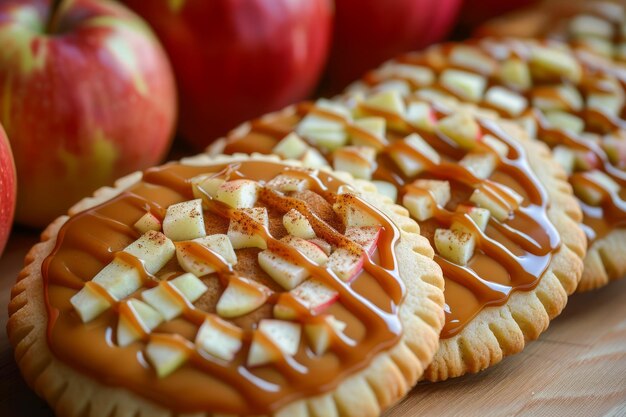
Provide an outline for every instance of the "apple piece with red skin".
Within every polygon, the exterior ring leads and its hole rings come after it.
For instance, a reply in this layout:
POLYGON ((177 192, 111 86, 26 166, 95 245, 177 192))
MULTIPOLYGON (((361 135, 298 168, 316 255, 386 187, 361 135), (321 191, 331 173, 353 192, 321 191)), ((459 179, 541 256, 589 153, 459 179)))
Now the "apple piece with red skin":
POLYGON ((175 71, 180 95, 180 133, 193 146, 200 149, 242 122, 306 98, 315 88, 323 70, 330 44, 333 8, 330 0, 293 1, 289 0, 249 0, 245 1, 223 0, 148 1, 142 0, 124 0, 124 2, 146 19, 157 33, 169 54, 175 71))
POLYGON ((0 126, 0 255, 2 254, 10 233, 15 211, 16 195, 16 172, 10 145, 7 137, 1 125, 0 126))
POLYGON ((368 70, 401 53, 422 48, 435 42, 442 40, 455 22, 462 0, 396 0, 392 1, 370 0, 335 0, 335 19, 333 37, 333 43, 327 76, 328 86, 331 91, 336 92, 361 76, 368 70))
POLYGON ((345 236, 361 246, 370 256, 373 254, 376 249, 379 238, 382 230, 382 226, 365 226, 361 227, 346 227, 345 236))
POLYGON ((108 0, 79 0, 62 2, 52 11, 52 5, 58 3, 47 0, 8 0, 0 3, 0 92, 0 119, 11 141, 20 184, 17 199, 16 221, 30 226, 41 227, 66 211, 73 204, 102 186, 111 184, 118 177, 159 163, 168 151, 174 127, 176 112, 176 96, 173 73, 167 58, 157 39, 144 22, 121 4, 108 0))

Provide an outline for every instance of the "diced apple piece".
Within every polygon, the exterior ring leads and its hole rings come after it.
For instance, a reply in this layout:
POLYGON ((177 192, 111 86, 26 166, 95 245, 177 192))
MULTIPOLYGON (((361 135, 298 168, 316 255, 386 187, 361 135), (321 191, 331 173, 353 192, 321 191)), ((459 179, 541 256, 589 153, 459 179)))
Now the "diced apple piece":
POLYGON ((384 181, 371 181, 376 187, 378 193, 388 197, 394 202, 397 200, 397 196, 398 192, 396 187, 394 184, 384 181))
POLYGON ((302 238, 297 237, 289 235, 282 238, 281 242, 285 243, 295 248, 299 252, 314 262, 319 265, 325 265, 328 260, 328 256, 324 252, 319 246, 302 238))
POLYGON ((193 194, 196 199, 202 199, 206 195, 214 198, 217 192, 217 190, 226 180, 222 178, 214 177, 209 176, 211 175, 201 175, 196 177, 195 177, 190 180, 193 194))
POLYGON ((386 130, 386 120, 381 117, 364 117, 366 118, 361 118, 354 121, 354 125, 364 130, 370 134, 379 137, 384 137, 386 130))
MULTIPOLYGON (((253 232, 250 222, 250 219, 246 217, 240 220, 236 219, 231 219, 228 227, 227 235, 234 249, 251 248, 267 249, 267 244, 263 236, 253 232)), ((250 208, 242 209, 253 221, 262 225, 267 229, 269 226, 269 219, 267 209, 263 207, 261 208, 250 208)))
POLYGON ((495 155, 490 153, 474 153, 472 152, 465 155, 459 162, 459 164, 467 169, 480 179, 485 179, 491 176, 497 165, 497 160, 495 155))
POLYGON ((331 244, 322 239, 316 238, 312 239, 307 240, 316 245, 328 256, 329 256, 332 250, 332 248, 331 244))
POLYGON ((147 212, 134 224, 134 228, 141 233, 145 233, 149 231, 161 231, 161 223, 159 219, 151 213, 147 212))
POLYGON ((351 119, 351 113, 349 109, 341 103, 336 101, 328 100, 329 99, 319 98, 315 103, 315 107, 331 113, 337 116, 347 119, 351 119))
POLYGON ((418 86, 431 85, 435 79, 435 74, 430 68, 422 66, 402 64, 394 62, 390 62, 383 65, 380 69, 376 70, 376 75, 382 79, 395 77, 405 79, 418 86))
POLYGON ((251 367, 264 365, 276 361, 283 355, 292 356, 296 354, 299 347, 301 336, 301 325, 286 321, 269 319, 265 319, 260 322, 257 332, 255 332, 248 356, 247 365, 251 367), (258 333, 262 333, 264 337, 259 337, 258 333), (268 341, 271 346, 266 346, 268 341))
POLYGON ((526 98, 521 95, 502 87, 496 86, 489 88, 485 96, 485 101, 496 108, 504 111, 511 116, 518 116, 528 107, 528 102, 526 98))
MULTIPOLYGON (((510 204, 506 199, 501 197, 497 192, 492 192, 488 193, 480 188, 475 190, 470 197, 470 201, 477 205, 490 211, 492 216, 498 220, 501 221, 508 219, 512 211, 517 207, 510 204)), ((516 194, 512 189, 511 192, 516 194)), ((510 194, 511 198, 514 194, 510 194)))
POLYGON ((292 132, 286 136, 273 148, 272 152, 280 156, 285 159, 295 159, 301 157, 306 151, 309 147, 307 143, 296 134, 297 133, 292 132))
POLYGON ((230 280, 229 284, 221 296, 216 307, 217 312, 221 317, 228 318, 232 318, 242 316, 255 310, 264 304, 272 291, 263 285, 251 280, 243 278, 235 278, 230 280))
POLYGON ((163 230, 166 236, 174 241, 191 240, 197 238, 206 236, 206 231, 204 225, 202 202, 201 198, 171 205, 167 208, 166 215, 163 222, 163 230))
POLYGON ((508 149, 508 145, 501 140, 489 134, 484 134, 481 139, 482 143, 486 145, 489 149, 502 158, 507 157, 509 148, 508 149))
POLYGON ((272 179, 267 183, 267 187, 284 193, 293 192, 300 192, 305 190, 309 188, 307 180, 293 176, 289 175, 278 175, 272 179))
POLYGON ((103 288, 116 300, 121 300, 134 292, 142 286, 142 280, 140 272, 131 265, 130 265, 115 258, 111 263, 107 265, 91 280, 103 288))
MULTIPOLYGON (((162 233, 154 231, 149 231, 137 240, 123 250, 142 261, 147 272, 151 274, 155 274, 173 257, 175 250, 174 244, 166 237, 162 233)), ((132 265, 118 259, 114 259, 111 263, 106 266, 93 278, 93 282, 99 285, 103 288, 116 300, 121 300, 141 287, 142 281, 140 272, 132 265)))
POLYGON ((491 75, 495 71, 496 65, 493 59, 476 47, 462 45, 458 45, 453 48, 449 56, 449 62, 455 66, 465 68, 486 75, 491 75))
POLYGON ((155 274, 174 256, 175 248, 173 242, 162 233, 155 231, 148 231, 138 239, 126 247, 124 251, 134 256, 143 262, 146 270, 151 274, 155 274))
POLYGON ((538 125, 533 116, 526 116, 515 120, 515 123, 523 129, 527 133, 530 138, 537 138, 538 130, 538 125))
POLYGON ((487 82, 485 77, 465 71, 451 69, 447 69, 441 74, 440 79, 441 85, 454 94, 465 100, 472 102, 477 102, 481 101, 487 82))
POLYGON ((569 23, 569 32, 576 37, 595 37, 608 39, 613 37, 613 27, 610 22, 598 17, 591 15, 580 15, 573 18, 569 23))
POLYGON ((176 346, 175 344, 157 340, 151 340, 146 347, 146 356, 154 368, 159 378, 165 377, 179 368, 188 358, 188 353, 183 349, 176 346))
POLYGON ((437 229, 434 236, 435 246, 439 254, 444 258, 453 263, 460 265, 466 265, 473 255, 476 242, 474 235, 460 230, 442 229, 437 229))
POLYGON ((307 218, 301 213, 295 209, 291 209, 290 211, 286 213, 283 217, 283 224, 288 233, 293 236, 305 239, 312 239, 316 237, 315 232, 307 218))
POLYGON ((296 129, 297 134, 307 138, 311 143, 324 149, 331 151, 345 145, 349 139, 343 122, 325 117, 316 114, 310 113, 301 120, 296 129))
POLYGON ((85 285, 82 289, 71 298, 70 301, 84 323, 86 323, 92 320, 112 306, 108 299, 100 294, 90 285, 85 285))
POLYGON ((567 79, 576 83, 580 81, 582 75, 582 71, 581 67, 572 54, 557 48, 553 47, 534 46, 531 51, 531 55, 529 63, 530 69, 533 77, 544 80, 567 79))
POLYGON ((336 150, 333 154, 333 161, 334 169, 347 172, 359 179, 371 179, 372 174, 376 167, 375 159, 376 157, 376 152, 374 148, 367 146, 348 146, 336 150))
POLYGON ((419 156, 406 152, 400 148, 391 152, 390 155, 393 160, 407 177, 412 177, 426 169, 428 162, 436 165, 440 163, 440 156, 422 137, 415 133, 404 138, 403 141, 411 150, 416 152, 419 156))
POLYGON ((357 197, 349 192, 344 194, 339 194, 336 199, 333 209, 342 219, 346 227, 353 226, 375 226, 380 225, 379 219, 369 214, 366 210, 361 208, 359 203, 357 203, 357 197))
POLYGON ((472 149, 475 147, 476 143, 481 137, 481 128, 474 118, 470 115, 464 112, 456 113, 439 120, 436 128, 437 132, 444 135, 454 141, 463 149, 472 149))
POLYGON ((446 205, 450 198, 450 186, 447 181, 429 180, 418 180, 411 184, 424 191, 421 192, 411 189, 404 195, 402 203, 413 217, 419 221, 424 221, 432 217, 435 213, 435 209, 437 205, 442 206, 446 205))
MULTIPOLYGON (((214 272, 218 269, 217 266, 206 260, 195 256, 188 246, 184 244, 177 244, 176 251, 177 259, 182 269, 197 276, 203 276, 214 272)), ((237 258, 230 240, 228 236, 221 234, 217 234, 193 240, 193 242, 197 243, 207 248, 214 253, 220 256, 227 264, 232 265, 237 264, 237 258)))
POLYGON ((525 62, 518 58, 511 58, 502 63, 500 70, 500 78, 506 85, 519 91, 527 91, 532 85, 532 81, 529 68, 525 62))
POLYGON ((163 321, 163 316, 149 305, 137 299, 131 299, 126 302, 126 307, 128 307, 127 314, 133 314, 133 318, 127 317, 126 314, 120 314, 117 329, 117 342, 119 346, 123 347, 127 346, 135 341, 140 339, 144 333, 149 333, 163 321), (136 328, 137 324, 140 328, 136 328))
POLYGON ((615 136, 605 136, 602 142, 602 146, 608 157, 611 162, 615 165, 621 167, 626 163, 626 138, 619 137, 615 136))
POLYGON ((591 93, 587 98, 587 107, 590 109, 594 109, 607 114, 615 116, 619 115, 624 105, 624 96, 616 93, 602 94, 604 93, 591 93))
POLYGON ((571 86, 563 85, 557 86, 549 86, 536 88, 533 92, 532 97, 532 106, 544 111, 557 111, 557 110, 569 112, 581 110, 584 104, 583 99, 577 89, 571 86))
POLYGON ((300 302, 300 303, 314 314, 318 314, 322 311, 327 308, 338 299, 338 293, 330 287, 318 280, 314 279, 308 279, 289 292, 300 302))
POLYGON ((402 96, 406 96, 410 94, 412 90, 410 85, 407 81, 391 79, 392 80, 386 80, 381 82, 374 87, 372 91, 376 92, 391 91, 398 92, 402 96))
POLYGON ((574 134, 578 134, 582 133, 585 127, 585 122, 580 118, 571 114, 565 112, 557 111, 550 111, 545 114, 546 119, 551 127, 559 129, 574 134))
POLYGON ((179 291, 183 295, 185 299, 192 303, 199 299, 208 289, 208 288, 198 277, 193 274, 189 273, 184 274, 179 276, 170 281, 171 285, 179 291))
POLYGON ((294 288, 310 276, 307 269, 282 258, 276 254, 268 250, 264 250, 258 254, 258 262, 260 267, 281 286, 289 291, 294 288))
POLYGON ((588 204, 594 206, 600 205, 605 197, 605 193, 619 193, 621 188, 619 184, 609 176, 603 172, 598 170, 593 170, 580 175, 600 187, 600 190, 581 181, 575 180, 573 182, 574 193, 583 201, 588 204))
POLYGON ((174 295, 167 288, 170 284, 168 281, 163 281, 156 287, 143 291, 141 295, 144 301, 147 303, 157 311, 167 320, 171 320, 181 314, 185 308, 183 302, 174 295))
POLYGON ((309 148, 303 155, 300 159, 304 167, 318 169, 316 168, 327 167, 328 163, 322 154, 317 150, 313 148, 309 148))
POLYGON ((590 150, 589 151, 581 150, 574 151, 574 157, 575 161, 574 163, 575 169, 581 170, 588 171, 598 168, 602 165, 602 162, 594 152, 590 150))
POLYGON ((215 199, 224 203, 233 208, 252 208, 257 203, 259 186, 255 181, 243 179, 236 180, 228 181, 219 186, 216 192, 215 199))
POLYGON ((366 226, 362 227, 347 227, 345 231, 345 236, 349 239, 360 245, 369 255, 372 255, 376 248, 376 246, 382 230, 382 226, 366 226))
POLYGON ((564 169, 567 174, 570 175, 573 173, 575 162, 576 155, 572 150, 564 146, 556 146, 552 151, 553 156, 554 160, 558 162, 564 169))
POLYGON ((362 104, 368 107, 379 110, 402 117, 404 117, 406 110, 404 102, 399 92, 391 90, 387 90, 372 95, 365 99, 362 104))
POLYGON ((424 102, 412 102, 408 105, 406 117, 406 121, 418 129, 422 129, 428 132, 433 132, 437 121, 436 116, 430 105, 424 102))
POLYGON ((334 318, 334 316, 326 316, 323 322, 319 323, 305 324, 305 331, 307 338, 314 353, 319 356, 323 355, 327 351, 331 344, 335 334, 343 332, 346 326, 346 324, 334 318))
POLYGON ((489 210, 483 208, 463 205, 459 205, 457 208, 457 211, 467 213, 481 231, 485 231, 489 221, 490 215, 489 210))
POLYGON ((327 266, 336 274, 338 278, 345 282, 349 282, 353 280, 363 268, 364 257, 363 254, 356 254, 344 248, 337 248, 330 256, 328 260, 327 266))
POLYGON ((242 348, 243 331, 238 327, 228 322, 215 317, 212 317, 205 320, 198 332, 196 336, 195 342, 198 349, 218 358, 228 362, 232 361, 237 353, 242 348))

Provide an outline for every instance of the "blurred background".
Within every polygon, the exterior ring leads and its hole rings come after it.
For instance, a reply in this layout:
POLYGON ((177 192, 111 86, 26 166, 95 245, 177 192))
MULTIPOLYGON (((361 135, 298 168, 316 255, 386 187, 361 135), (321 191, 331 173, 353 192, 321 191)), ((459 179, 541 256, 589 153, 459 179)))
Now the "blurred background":
POLYGON ((86 195, 128 173, 203 150, 209 144, 244 121, 306 99, 335 94, 370 69, 403 52, 418 50, 441 40, 466 38, 481 24, 494 16, 532 4, 531 0, 253 0, 59 0, 0 0, 0 254, 7 241, 14 219, 20 230, 39 230, 86 195))

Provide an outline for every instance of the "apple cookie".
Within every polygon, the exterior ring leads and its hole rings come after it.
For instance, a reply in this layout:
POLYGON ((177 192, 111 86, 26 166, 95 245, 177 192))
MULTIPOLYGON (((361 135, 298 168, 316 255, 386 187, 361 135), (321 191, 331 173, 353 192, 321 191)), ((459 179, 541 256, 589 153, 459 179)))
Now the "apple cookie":
POLYGON ((389 89, 428 100, 444 103, 471 103, 497 112, 501 117, 517 121, 529 132, 530 136, 546 143, 552 150, 554 157, 564 168, 584 213, 583 226, 586 233, 589 249, 578 291, 585 291, 600 287, 626 274, 626 258, 619 255, 626 250, 626 139, 624 113, 625 90, 623 80, 608 63, 600 59, 581 60, 565 45, 557 42, 486 39, 432 47, 423 53, 408 54, 386 64, 366 76, 363 81, 352 86, 352 90, 371 89, 378 91, 389 89))
POLYGON ((533 38, 543 37, 566 42, 577 50, 595 53, 610 59, 626 63, 626 0, 552 0, 547 2, 502 16, 487 22, 476 31, 477 36, 503 36, 533 38))
POLYGON ((582 216, 563 171, 551 158, 548 148, 540 142, 529 140, 522 129, 512 123, 474 116, 464 109, 450 110, 387 90, 370 94, 300 104, 244 125, 214 145, 210 151, 232 153, 254 149, 310 162, 309 154, 321 155, 324 161, 359 178, 371 179, 381 192, 406 207, 436 250, 435 260, 443 269, 445 281, 446 323, 441 334, 441 348, 424 376, 431 380, 439 380, 481 370, 522 349, 526 341, 537 337, 560 312, 579 281, 585 249, 585 236, 578 226, 582 216))
POLYGON ((204 154, 128 176, 82 201, 46 229, 39 244, 32 249, 12 293, 7 330, 25 380, 62 416, 178 415, 375 416, 404 395, 420 377, 436 351, 444 319, 443 278, 428 243, 406 211, 378 193, 372 184, 327 171, 307 169, 263 155, 210 158, 204 154))

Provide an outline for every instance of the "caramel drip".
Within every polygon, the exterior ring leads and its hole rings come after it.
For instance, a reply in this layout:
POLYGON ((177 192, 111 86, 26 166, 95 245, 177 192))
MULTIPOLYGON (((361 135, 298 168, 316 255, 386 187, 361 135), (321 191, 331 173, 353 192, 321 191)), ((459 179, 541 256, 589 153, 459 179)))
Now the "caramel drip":
MULTIPOLYGON (((534 119, 538 127, 537 137, 551 146, 564 145, 568 147, 593 153, 599 162, 595 169, 601 170, 618 182, 623 187, 626 183, 626 172, 612 164, 605 152, 600 146, 581 136, 559 129, 551 128, 546 120, 534 108, 530 107, 524 112, 534 119)), ((586 209, 583 226, 590 244, 616 228, 624 226, 626 214, 622 198, 618 198, 608 211, 596 208, 590 209, 583 204, 586 209)), ((567 112, 583 119, 586 132, 603 134, 624 131, 626 124, 622 114, 618 117, 591 107, 578 111, 571 110, 567 112)), ((397 61, 404 64, 430 67, 439 75, 444 69, 451 68, 480 73, 479 71, 456 65, 449 61, 449 56, 456 44, 447 44, 440 47, 441 55, 434 59, 427 54, 414 53, 399 57, 397 61)), ((583 68, 583 76, 579 85, 570 85, 578 89, 583 96, 587 96, 590 92, 602 92, 608 90, 603 84, 604 77, 616 75, 610 69, 580 59, 579 62, 583 68)), ((528 61, 530 57, 530 49, 522 42, 503 41, 497 44, 506 48, 515 57, 528 61)), ((388 79, 397 79, 407 82, 414 89, 420 88, 412 80, 398 76, 381 77, 373 71, 365 77, 364 81, 371 86, 388 79)), ((467 41, 467 45, 477 47, 493 59, 497 59, 498 55, 489 47, 489 41, 467 41)), ((535 85, 528 91, 516 91, 521 94, 531 103, 534 94, 540 89, 545 89, 545 83, 534 79, 535 85)), ((497 111, 501 116, 511 118, 508 114, 482 99, 477 105, 497 111)), ((488 87, 502 84, 494 75, 482 73, 488 80, 488 87)), ((458 95, 436 82, 433 87, 461 99, 458 95)), ((553 91, 545 91, 547 98, 560 99, 553 91)), ((563 80, 552 80, 546 86, 559 85, 563 80)), ((625 88, 625 81, 623 77, 617 77, 623 91, 625 88)))
MULTIPOLYGON (((122 386, 178 412, 210 411, 231 414, 268 414, 297 399, 329 392, 347 377, 367 366, 376 354, 395 345, 401 336, 402 328, 398 314, 405 290, 399 275, 394 249, 401 233, 387 217, 354 195, 352 202, 378 220, 382 226, 376 254, 377 263, 360 247, 320 218, 304 201, 278 193, 266 187, 261 188, 261 202, 282 214, 295 206, 309 219, 317 234, 336 246, 364 256, 364 270, 350 283, 343 282, 330 270, 316 264, 289 245, 273 237, 270 231, 242 210, 236 210, 207 196, 203 198, 206 216, 247 222, 253 231, 265 239, 270 250, 306 268, 313 276, 339 293, 340 318, 348 323, 360 323, 361 333, 350 331, 335 335, 328 352, 320 358, 301 346, 295 357, 285 355, 254 327, 241 329, 224 327, 225 332, 242 331, 244 347, 230 364, 199 351, 192 342, 198 329, 206 320, 223 327, 222 321, 213 312, 203 310, 188 302, 169 281, 182 273, 178 267, 167 266, 156 276, 150 275, 140 260, 121 249, 140 237, 131 225, 147 211, 163 219, 166 206, 192 198, 190 178, 206 173, 231 179, 248 178, 263 182, 281 174, 306 179, 311 189, 332 204, 341 188, 345 190, 346 184, 324 172, 315 174, 276 163, 249 161, 222 166, 198 167, 170 164, 146 171, 141 181, 105 203, 71 217, 59 231, 55 248, 42 267, 46 303, 49 317, 47 342, 56 357, 81 371, 112 384, 122 386), (116 301, 102 288, 91 280, 105 265, 115 259, 133 266, 139 272, 145 288, 162 286, 183 309, 181 316, 148 332, 136 318, 127 300, 116 301), (165 343, 183 350, 188 358, 186 364, 164 379, 157 379, 143 356, 143 345, 149 342, 165 343), (103 295, 113 307, 84 326, 80 321, 68 300, 84 286, 103 295), (274 351, 279 359, 270 366, 250 369, 244 364, 253 338, 274 351), (142 336, 142 340, 123 348, 116 345, 112 337, 118 315, 125 318, 142 336), (370 292, 382 289, 388 302, 381 306, 370 301, 370 292), (357 291, 352 284, 365 282, 361 290, 357 291)), ((175 242, 176 246, 185 246, 197 257, 211 264, 217 271, 204 280, 217 280, 222 288, 232 284, 249 285, 220 255, 195 242, 175 242)), ((267 304, 285 303, 296 308, 299 323, 320 323, 323 318, 307 310, 289 293, 274 293, 269 296, 267 304)))
MULTIPOLYGON (((504 244, 482 232, 479 233, 477 254, 468 266, 462 267, 453 264, 438 256, 436 260, 442 268, 446 279, 446 324, 441 334, 442 339, 454 336, 485 307, 505 304, 512 292, 519 290, 529 290, 535 287, 548 267, 554 252, 561 245, 557 231, 547 217, 548 196, 528 164, 523 149, 494 122, 483 119, 480 123, 484 132, 493 135, 505 143, 509 149, 507 157, 499 159, 495 172, 510 179, 514 188, 526 197, 526 203, 516 209, 511 218, 503 222, 491 219, 487 234, 494 233, 507 239, 509 243, 504 244), (457 292, 448 289, 455 286, 463 288, 457 292), (513 253, 512 248, 523 253, 513 253)), ((291 124, 291 132, 306 114, 313 112, 343 123, 352 136, 357 131, 359 138, 381 149, 376 161, 377 167, 373 175, 374 179, 388 181, 397 187, 399 202, 407 191, 418 192, 424 191, 411 185, 416 178, 407 178, 396 166, 390 156, 395 152, 400 152, 421 162, 425 168, 425 173, 417 176, 450 181, 453 190, 478 188, 506 204, 516 206, 514 198, 496 181, 479 179, 467 169, 457 163, 464 153, 450 138, 420 130, 406 122, 400 116, 361 104, 359 109, 367 115, 383 117, 387 120, 388 128, 387 137, 383 140, 362 129, 347 119, 317 108, 311 102, 298 105, 293 114, 286 116, 291 124), (435 164, 423 155, 399 139, 412 132, 419 133, 429 145, 439 152, 443 159, 440 164, 435 164)), ((448 211, 440 207, 435 217, 438 224, 449 228, 453 221, 468 222, 463 213, 448 211)), ((259 134, 252 125, 251 132, 234 134, 229 138, 225 150, 226 154, 240 152, 239 144, 246 142, 250 135, 259 134)), ((262 133, 277 142, 285 135, 273 135, 267 127, 262 133)), ((487 145, 479 142, 478 147, 494 153, 487 145)), ((446 115, 445 111, 437 109, 436 117, 440 118, 446 115)), ((272 120, 284 127, 286 120, 272 120)))

